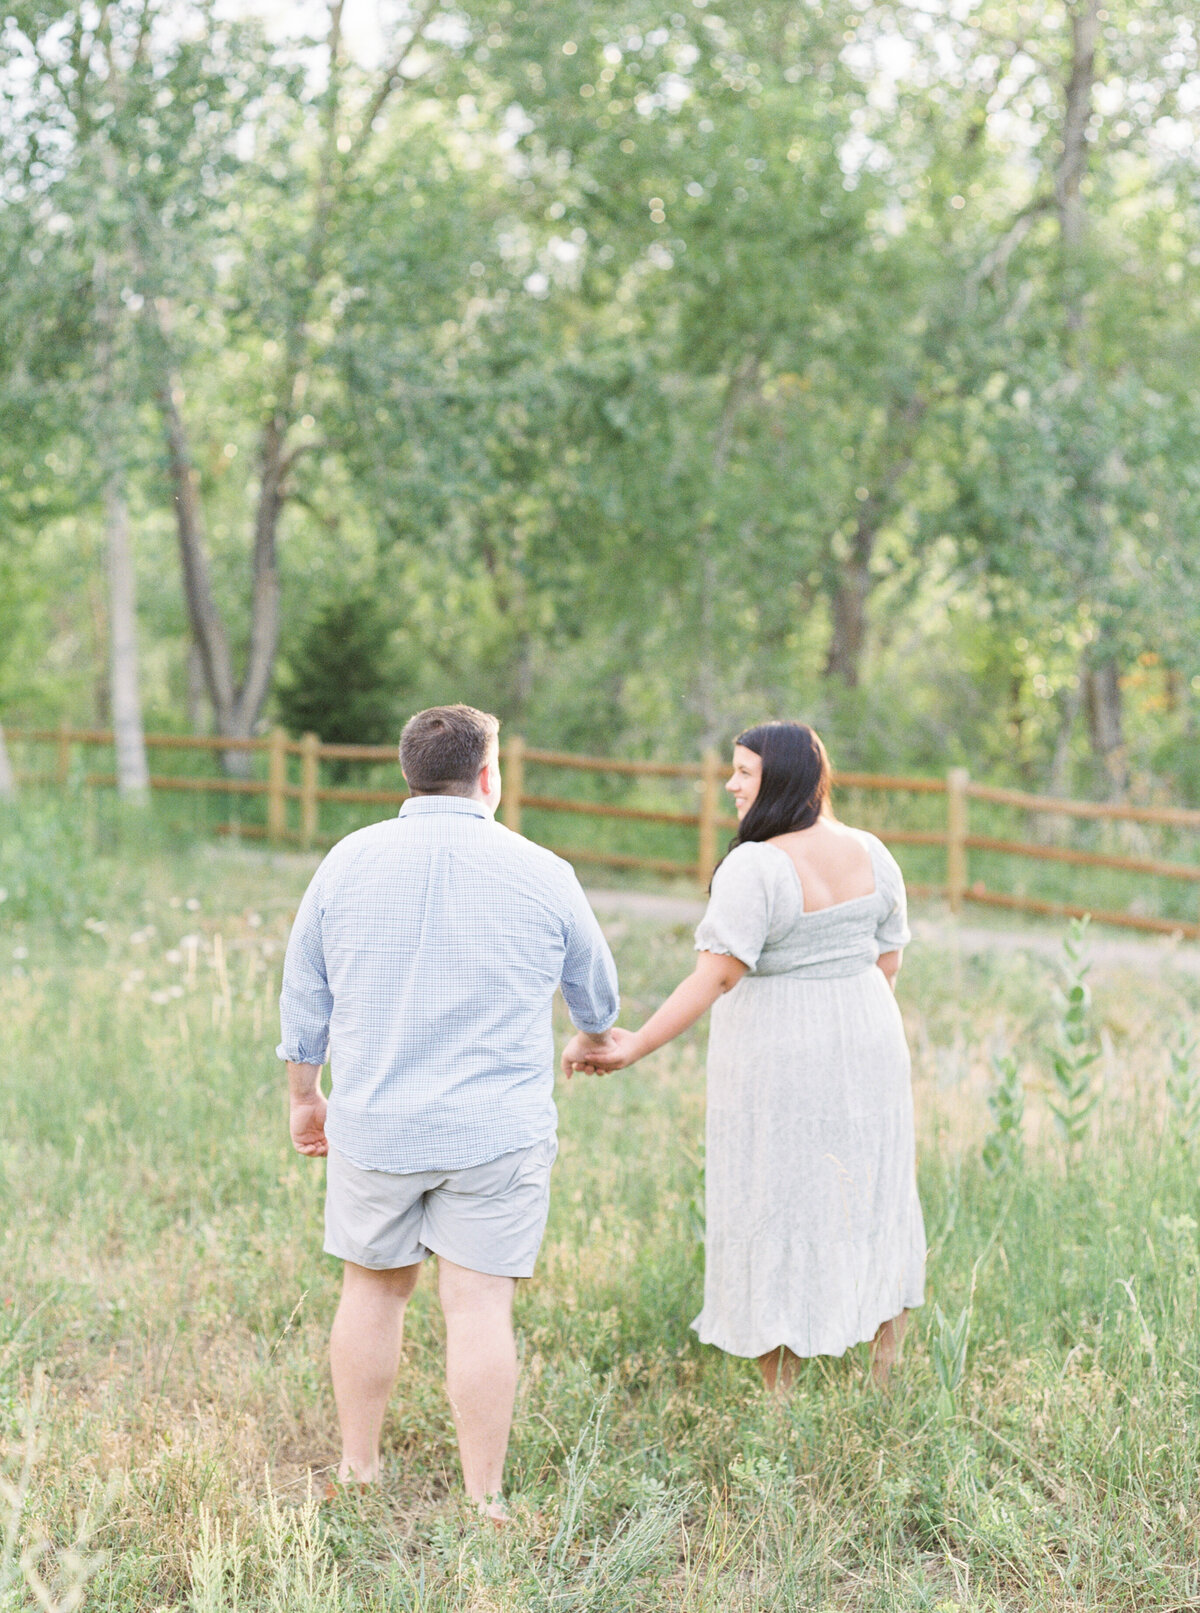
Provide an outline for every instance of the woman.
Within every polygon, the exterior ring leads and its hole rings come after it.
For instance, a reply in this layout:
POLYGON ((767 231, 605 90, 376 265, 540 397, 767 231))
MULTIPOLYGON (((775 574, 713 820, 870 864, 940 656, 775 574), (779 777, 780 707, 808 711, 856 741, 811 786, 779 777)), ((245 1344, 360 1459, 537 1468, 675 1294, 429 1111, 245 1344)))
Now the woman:
POLYGON ((613 1053, 588 1056, 577 1039, 564 1050, 563 1068, 600 1072, 623 1068, 680 1034, 710 1006, 706 1174, 706 1262, 704 1308, 694 1324, 702 1341, 757 1360, 769 1389, 788 1388, 802 1357, 843 1354, 852 1344, 872 1340, 872 1376, 883 1385, 898 1355, 908 1310, 922 1303, 926 1238, 916 1187, 909 1057, 893 990, 908 932, 904 885, 897 863, 874 835, 839 824, 828 807, 830 768, 819 736, 803 723, 767 723, 739 735, 727 788, 735 799, 739 828, 733 846, 713 877, 709 906, 696 934, 697 966, 639 1031, 618 1031, 613 1053))

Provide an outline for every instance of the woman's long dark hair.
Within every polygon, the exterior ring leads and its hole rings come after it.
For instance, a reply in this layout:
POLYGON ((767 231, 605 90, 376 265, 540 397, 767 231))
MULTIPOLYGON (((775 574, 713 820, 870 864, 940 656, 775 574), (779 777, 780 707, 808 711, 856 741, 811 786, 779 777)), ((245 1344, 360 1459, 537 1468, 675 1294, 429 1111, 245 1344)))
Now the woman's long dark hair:
POLYGON ((737 736, 735 743, 753 751, 762 759, 762 776, 758 794, 741 821, 730 848, 748 841, 762 842, 782 834, 811 827, 818 821, 830 792, 831 772, 825 748, 816 732, 806 724, 791 722, 769 722, 750 728, 737 736))

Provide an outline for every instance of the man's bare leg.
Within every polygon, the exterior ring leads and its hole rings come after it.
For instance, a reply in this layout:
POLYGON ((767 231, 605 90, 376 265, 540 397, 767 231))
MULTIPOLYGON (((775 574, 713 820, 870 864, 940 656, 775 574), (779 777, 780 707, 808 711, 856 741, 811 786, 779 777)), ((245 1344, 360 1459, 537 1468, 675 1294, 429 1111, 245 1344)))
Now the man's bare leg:
POLYGON ((786 1346, 780 1346, 756 1358, 767 1390, 777 1394, 784 1394, 794 1385, 801 1359, 786 1346))
POLYGON ((881 1389, 887 1387, 893 1366, 898 1362, 908 1322, 908 1313, 905 1309, 895 1317, 881 1324, 872 1342, 871 1349, 871 1371, 874 1382, 881 1389))
POLYGON ((464 1482, 468 1496, 485 1514, 500 1523, 506 1516, 501 1498, 503 1470, 512 1420, 517 1378, 517 1363, 511 1311, 517 1280, 474 1272, 439 1256, 439 1295, 445 1319, 447 1340, 446 1383, 457 1432, 464 1482))
POLYGON ((415 1287, 421 1269, 419 1264, 390 1270, 373 1270, 345 1261, 342 1295, 331 1330, 330 1362, 343 1446, 338 1479, 373 1482, 378 1478, 380 1438, 387 1402, 400 1367, 405 1306, 415 1287))

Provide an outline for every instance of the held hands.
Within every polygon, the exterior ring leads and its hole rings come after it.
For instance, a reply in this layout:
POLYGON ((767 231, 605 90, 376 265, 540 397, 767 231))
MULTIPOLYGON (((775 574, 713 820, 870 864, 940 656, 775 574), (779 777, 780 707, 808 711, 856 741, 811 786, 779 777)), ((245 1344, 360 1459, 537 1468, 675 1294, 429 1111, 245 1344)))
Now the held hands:
POLYGON ((641 1055, 637 1033, 614 1026, 608 1033, 604 1042, 600 1043, 582 1033, 574 1035, 564 1048, 561 1064, 563 1072, 568 1078, 575 1072, 601 1075, 622 1069, 636 1061, 641 1055))

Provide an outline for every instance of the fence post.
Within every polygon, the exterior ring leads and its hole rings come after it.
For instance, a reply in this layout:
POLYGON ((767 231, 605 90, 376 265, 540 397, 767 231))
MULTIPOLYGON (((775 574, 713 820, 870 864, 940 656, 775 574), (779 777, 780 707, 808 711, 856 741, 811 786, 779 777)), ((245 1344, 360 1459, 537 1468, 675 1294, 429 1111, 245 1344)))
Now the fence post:
POLYGON ((503 768, 503 786, 501 802, 501 814, 504 825, 515 833, 521 833, 522 803, 524 795, 524 764, 525 742, 521 735, 512 735, 503 748, 502 764, 503 768))
POLYGON ((966 768, 957 767, 949 770, 947 777, 947 894, 951 910, 956 913, 961 910, 968 883, 968 869, 966 839, 968 831, 968 792, 969 774, 966 768))
POLYGON ((267 835, 269 841, 280 842, 287 837, 287 811, 285 790, 287 781, 287 737, 283 728, 277 727, 272 730, 269 741, 268 762, 267 835))
POLYGON ((317 793, 319 781, 319 761, 320 739, 315 733, 307 732, 301 737, 301 844, 306 850, 311 848, 318 834, 319 822, 319 802, 317 793))
POLYGON ((699 813, 697 879, 702 887, 707 889, 717 862, 718 823, 721 795, 722 760, 718 753, 710 748, 703 756, 699 813))
POLYGON ((60 724, 57 746, 56 780, 59 787, 64 789, 69 785, 71 754, 71 725, 67 719, 63 719, 60 724))

